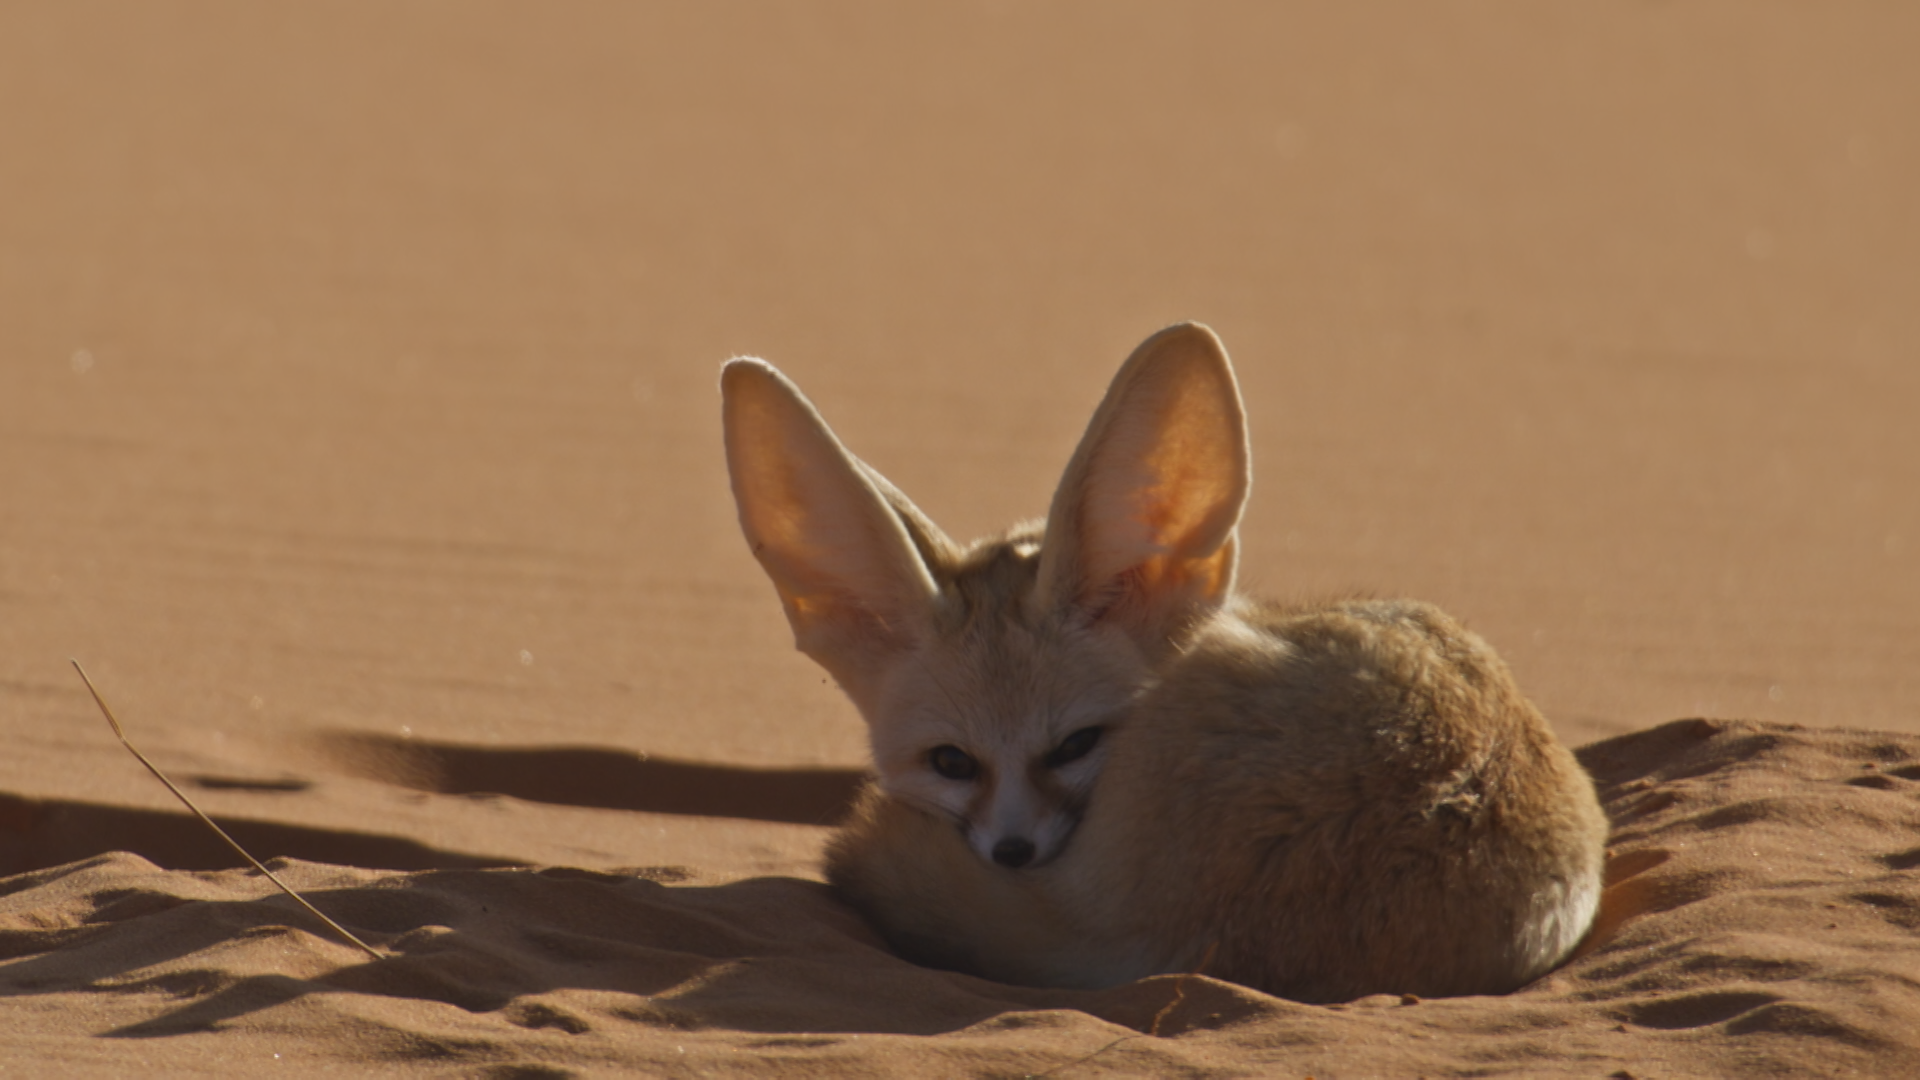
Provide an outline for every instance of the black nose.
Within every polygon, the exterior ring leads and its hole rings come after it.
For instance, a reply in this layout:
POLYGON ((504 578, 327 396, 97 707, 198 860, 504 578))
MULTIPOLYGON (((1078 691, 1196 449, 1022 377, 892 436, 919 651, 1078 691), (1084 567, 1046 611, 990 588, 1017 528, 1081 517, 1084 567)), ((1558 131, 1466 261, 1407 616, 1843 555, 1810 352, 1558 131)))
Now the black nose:
POLYGON ((1019 868, 1030 862, 1035 854, 1034 844, 1028 839, 1015 837, 1002 839, 995 844, 992 854, 993 860, 998 864, 1011 868, 1019 868))

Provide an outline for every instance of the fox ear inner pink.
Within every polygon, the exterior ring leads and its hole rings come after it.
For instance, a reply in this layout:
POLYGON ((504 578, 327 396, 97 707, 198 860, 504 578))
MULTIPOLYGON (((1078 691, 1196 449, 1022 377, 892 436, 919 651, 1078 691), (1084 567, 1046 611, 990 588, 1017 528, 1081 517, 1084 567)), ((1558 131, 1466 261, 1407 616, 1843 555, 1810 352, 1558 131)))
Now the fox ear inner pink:
POLYGON ((1238 550, 1233 537, 1251 484, 1245 416, 1227 354, 1210 329, 1184 323, 1150 337, 1123 364, 1094 415, 1053 499, 1043 553, 1042 584, 1053 603, 1078 606, 1094 618, 1116 620, 1146 649, 1160 648, 1174 628, 1222 601, 1231 589, 1238 550))
POLYGON ((741 524, 753 553, 776 587, 800 648, 827 667, 850 693, 859 693, 878 655, 908 647, 938 589, 900 518, 868 469, 852 456, 797 388, 768 363, 743 357, 723 368, 723 424, 729 471, 741 524))

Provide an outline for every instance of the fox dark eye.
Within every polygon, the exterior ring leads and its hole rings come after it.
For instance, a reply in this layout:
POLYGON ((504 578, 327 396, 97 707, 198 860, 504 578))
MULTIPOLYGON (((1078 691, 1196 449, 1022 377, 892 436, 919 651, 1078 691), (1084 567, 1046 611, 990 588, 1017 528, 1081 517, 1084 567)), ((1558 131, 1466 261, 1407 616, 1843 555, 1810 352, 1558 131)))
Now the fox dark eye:
POLYGON ((942 745, 931 750, 928 756, 929 764, 938 775, 951 780, 961 781, 973 779, 978 774, 978 765, 974 758, 954 745, 942 745))
POLYGON ((1058 768, 1084 757, 1094 749, 1102 735, 1103 729, 1099 727, 1087 727, 1079 730, 1070 735, 1044 757, 1043 764, 1049 768, 1058 768))

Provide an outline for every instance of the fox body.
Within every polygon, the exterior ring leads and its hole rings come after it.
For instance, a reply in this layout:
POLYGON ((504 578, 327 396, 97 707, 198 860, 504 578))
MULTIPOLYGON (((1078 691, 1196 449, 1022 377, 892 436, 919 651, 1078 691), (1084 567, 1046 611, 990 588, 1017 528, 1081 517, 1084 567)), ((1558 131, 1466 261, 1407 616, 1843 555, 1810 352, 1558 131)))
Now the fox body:
POLYGON ((1122 367, 1065 473, 1046 519, 964 547, 953 542, 879 474, 849 455, 794 386, 761 361, 735 360, 723 372, 728 459, 744 532, 780 594, 800 647, 833 674, 868 721, 877 777, 827 851, 827 879, 909 959, 1017 983, 1096 987, 1165 972, 1200 971, 1301 1001, 1336 1001, 1381 991, 1437 996, 1510 991, 1562 962, 1585 934, 1597 909, 1606 826, 1590 781, 1484 642, 1430 604, 1356 599, 1298 608, 1263 604, 1234 593, 1235 532, 1250 478, 1244 416, 1227 356, 1209 329, 1188 323, 1150 337, 1122 367))

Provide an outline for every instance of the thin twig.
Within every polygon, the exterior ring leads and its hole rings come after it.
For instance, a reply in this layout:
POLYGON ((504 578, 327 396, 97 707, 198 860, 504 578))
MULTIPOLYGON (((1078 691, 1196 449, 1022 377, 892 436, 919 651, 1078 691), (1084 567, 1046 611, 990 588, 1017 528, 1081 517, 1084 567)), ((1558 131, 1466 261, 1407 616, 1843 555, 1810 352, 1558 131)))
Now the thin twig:
POLYGON ((1117 1038, 1089 1054, 1036 1074, 1025 1074, 1023 1080, 1043 1080, 1065 1070, 1087 1062, 1124 1043, 1143 1038, 1162 1038, 1161 1025, 1185 999, 1186 990, 1192 978, 1202 973, 1212 964, 1218 948, 1218 940, 1210 944, 1202 959, 1194 969, 1182 974, 1175 985, 1175 992, 1166 1005, 1156 1014, 1147 1031, 1133 1033, 1117 1038))
POLYGON ((385 956, 316 908, 256 859, 192 802, 190 798, 129 741, 117 719, 77 659, 69 659, 84 682, 120 742, 143 765, 194 814, 237 853, 290 897, 346 940, 362 950, 375 960, 384 960, 385 956))
POLYGON ((1198 965, 1192 970, 1182 975, 1176 986, 1174 995, 1155 1017, 1149 1029, 1149 1034, 1156 1038, 1161 1037, 1161 1025, 1177 1008, 1184 1000, 1188 986, 1193 977, 1204 972, 1212 965, 1218 950, 1217 938, 1209 946, 1198 965))

